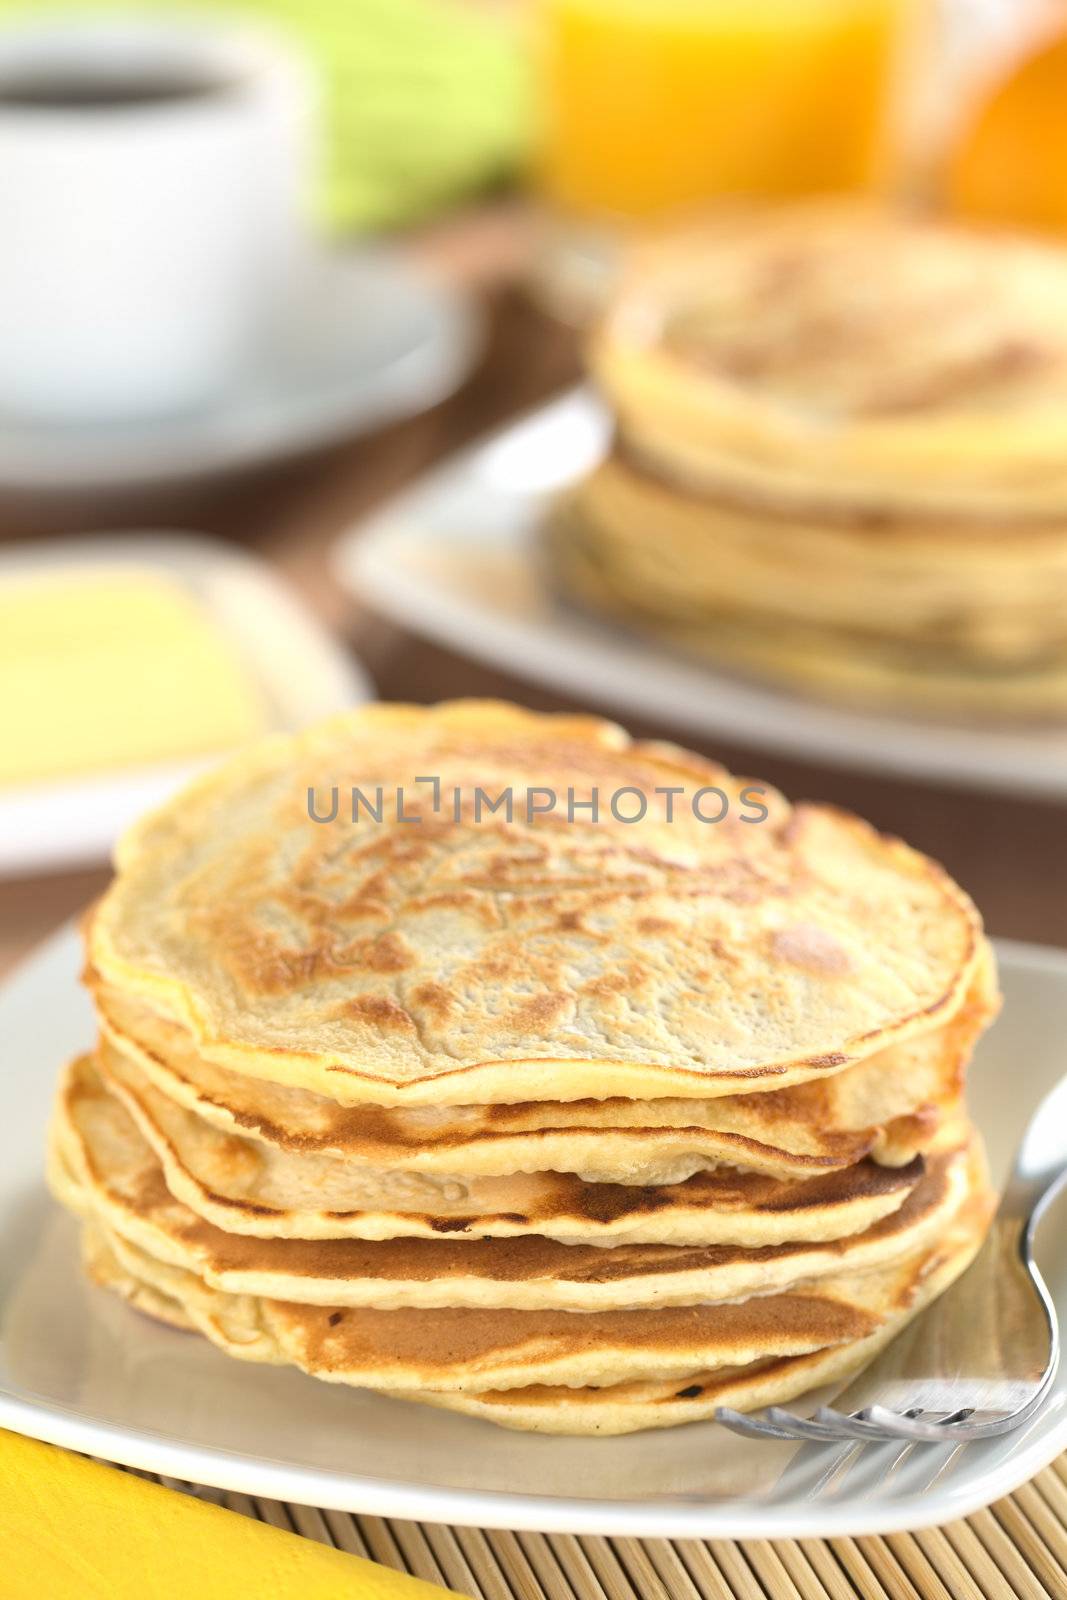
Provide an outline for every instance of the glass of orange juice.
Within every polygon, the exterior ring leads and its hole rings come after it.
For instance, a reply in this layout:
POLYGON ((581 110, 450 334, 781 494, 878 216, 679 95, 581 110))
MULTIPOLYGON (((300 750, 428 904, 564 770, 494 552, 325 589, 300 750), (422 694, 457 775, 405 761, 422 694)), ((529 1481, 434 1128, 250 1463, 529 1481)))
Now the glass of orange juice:
POLYGON ((728 195, 780 196, 841 190, 875 190, 893 181, 899 150, 902 69, 922 0, 540 0, 539 33, 543 125, 538 180, 543 195, 564 236, 590 240, 597 226, 662 222, 728 195))

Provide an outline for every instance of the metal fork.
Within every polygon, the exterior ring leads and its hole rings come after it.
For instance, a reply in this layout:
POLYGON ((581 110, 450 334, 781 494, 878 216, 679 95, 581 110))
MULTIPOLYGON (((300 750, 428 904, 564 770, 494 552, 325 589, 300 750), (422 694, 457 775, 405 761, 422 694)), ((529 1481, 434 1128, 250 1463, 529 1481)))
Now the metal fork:
POLYGON ((1067 1179, 1067 1077, 1047 1095, 1032 1118, 1020 1144, 1006 1190, 983 1247, 966 1273, 910 1325, 840 1397, 836 1408, 821 1407, 808 1419, 782 1407, 771 1407, 758 1417, 719 1407, 715 1419, 738 1434, 782 1440, 960 1443, 1008 1433, 1034 1415, 1053 1382, 1059 1361, 1059 1339, 1055 1308, 1032 1254, 1037 1223, 1067 1179))

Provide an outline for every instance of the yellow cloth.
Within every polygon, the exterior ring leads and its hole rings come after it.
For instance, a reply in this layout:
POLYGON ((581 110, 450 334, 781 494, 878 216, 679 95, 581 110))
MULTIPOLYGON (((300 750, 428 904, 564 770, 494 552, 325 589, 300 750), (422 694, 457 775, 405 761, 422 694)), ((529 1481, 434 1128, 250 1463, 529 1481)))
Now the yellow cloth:
POLYGON ((0 1593, 4 1600, 232 1600, 243 1595, 259 1600, 442 1600, 450 1592, 74 1455, 38 1441, 0 1431, 0 1593))

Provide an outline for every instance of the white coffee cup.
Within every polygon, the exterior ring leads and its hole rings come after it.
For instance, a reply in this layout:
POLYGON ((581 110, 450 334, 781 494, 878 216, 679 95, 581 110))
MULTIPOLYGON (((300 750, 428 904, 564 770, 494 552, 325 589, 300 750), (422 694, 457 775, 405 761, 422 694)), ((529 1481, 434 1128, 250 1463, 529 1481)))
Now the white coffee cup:
POLYGON ((65 21, 15 27, 0 35, 0 407, 49 418, 81 421, 173 412, 194 407, 219 394, 247 365, 298 272, 306 241, 301 224, 311 99, 303 69, 286 51, 261 36, 184 20, 65 21))

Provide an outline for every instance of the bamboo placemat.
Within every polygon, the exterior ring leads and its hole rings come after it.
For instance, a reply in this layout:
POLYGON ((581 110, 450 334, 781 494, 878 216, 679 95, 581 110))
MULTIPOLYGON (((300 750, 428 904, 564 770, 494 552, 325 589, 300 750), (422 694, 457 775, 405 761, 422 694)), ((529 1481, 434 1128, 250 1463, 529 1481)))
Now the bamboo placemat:
POLYGON ((1015 1494, 964 1520, 930 1530, 880 1537, 740 1542, 614 1538, 505 1532, 381 1519, 281 1503, 182 1484, 167 1478, 152 1479, 263 1521, 448 1587, 474 1600, 1067 1600, 1067 1458, 1066 1454, 1015 1494))

